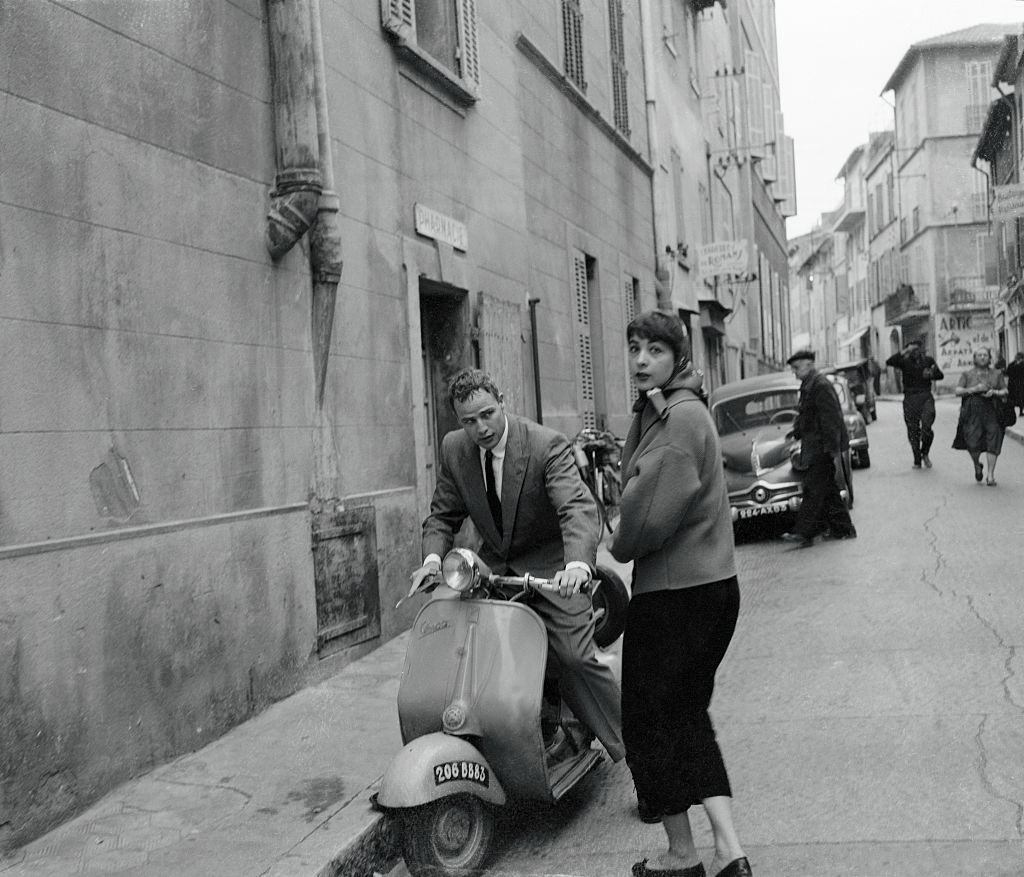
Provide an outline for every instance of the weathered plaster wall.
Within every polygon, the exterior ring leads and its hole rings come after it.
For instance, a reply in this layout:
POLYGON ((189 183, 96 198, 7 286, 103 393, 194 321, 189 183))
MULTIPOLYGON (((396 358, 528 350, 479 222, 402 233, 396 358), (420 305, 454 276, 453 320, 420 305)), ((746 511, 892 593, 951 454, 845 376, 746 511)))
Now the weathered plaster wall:
POLYGON ((0 103, 4 129, 0 185, 0 562, 0 847, 18 843, 89 803, 111 785, 178 753, 194 749, 299 685, 316 641, 308 515, 312 407, 308 275, 301 251, 271 266, 262 244, 267 192, 274 174, 267 41, 259 0, 214 4, 125 2, 5 4, 0 11, 0 103))

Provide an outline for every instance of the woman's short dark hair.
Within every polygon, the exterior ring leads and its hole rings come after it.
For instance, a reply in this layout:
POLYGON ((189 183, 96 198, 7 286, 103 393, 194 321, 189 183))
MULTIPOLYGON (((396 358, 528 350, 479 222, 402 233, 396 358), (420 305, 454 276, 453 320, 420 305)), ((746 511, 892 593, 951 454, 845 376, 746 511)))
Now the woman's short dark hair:
POLYGON ((492 378, 482 370, 476 369, 463 369, 451 378, 448 385, 448 391, 449 401, 453 409, 456 403, 462 403, 478 392, 490 393, 496 401, 501 401, 501 393, 492 378))
POLYGON ((668 345, 672 350, 676 360, 689 359, 691 355, 691 346, 681 321, 677 315, 669 311, 653 310, 640 314, 629 323, 626 329, 626 340, 636 337, 651 341, 659 341, 668 345))

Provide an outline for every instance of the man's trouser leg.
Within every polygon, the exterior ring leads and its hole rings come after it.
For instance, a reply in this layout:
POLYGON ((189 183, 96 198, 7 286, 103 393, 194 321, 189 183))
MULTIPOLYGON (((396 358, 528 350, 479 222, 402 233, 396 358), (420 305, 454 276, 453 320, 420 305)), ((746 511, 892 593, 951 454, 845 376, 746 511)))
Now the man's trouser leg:
POLYGON ((931 393, 927 393, 921 404, 920 414, 921 434, 921 452, 922 456, 928 455, 934 439, 934 433, 932 428, 936 418, 935 403, 931 393))
POLYGON ((821 454, 815 457, 808 470, 804 472, 802 480, 802 501, 793 530, 798 535, 808 539, 820 534, 826 527, 826 512, 829 488, 835 489, 834 479, 835 473, 832 457, 826 454, 821 454))
POLYGON ((622 739, 621 706, 621 693, 611 669, 598 661, 594 641, 594 625, 590 597, 580 594, 566 600, 552 592, 535 592, 529 605, 544 621, 548 636, 549 660, 554 660, 559 674, 562 694, 570 709, 597 737, 615 762, 624 757, 625 751, 622 739))
POLYGON ((921 426, 921 406, 925 394, 913 393, 906 393, 903 402, 903 411, 908 440, 911 448, 915 464, 920 464, 922 455, 921 442, 922 437, 921 426))

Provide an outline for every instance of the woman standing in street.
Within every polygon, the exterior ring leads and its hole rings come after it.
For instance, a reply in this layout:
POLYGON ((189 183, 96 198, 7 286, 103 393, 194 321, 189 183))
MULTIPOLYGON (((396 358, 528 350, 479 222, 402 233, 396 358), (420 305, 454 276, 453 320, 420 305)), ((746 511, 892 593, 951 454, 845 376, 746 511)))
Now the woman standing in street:
POLYGON ((650 822, 661 821, 670 846, 648 867, 648 858, 633 865, 633 877, 702 877, 706 873, 693 839, 687 809, 701 803, 711 823, 715 848, 710 872, 717 877, 749 877, 752 873, 732 821, 730 784, 708 711, 717 669, 728 648, 737 620, 740 600, 734 557, 733 531, 717 433, 705 405, 697 395, 702 377, 691 369, 689 342, 676 315, 655 311, 642 314, 627 326, 630 370, 640 394, 622 456, 621 518, 609 549, 616 560, 634 562, 633 587, 623 642, 622 665, 623 732, 627 762, 634 777, 642 818, 650 822))
POLYGON ((995 399, 1008 396, 1003 374, 990 365, 991 355, 989 350, 984 348, 974 352, 972 369, 962 373, 955 391, 956 395, 962 397, 961 411, 953 447, 968 451, 973 461, 975 481, 982 482, 983 468, 980 458, 983 451, 988 465, 987 486, 996 486, 995 469, 998 456, 1001 451, 1004 429, 1000 424, 995 399))

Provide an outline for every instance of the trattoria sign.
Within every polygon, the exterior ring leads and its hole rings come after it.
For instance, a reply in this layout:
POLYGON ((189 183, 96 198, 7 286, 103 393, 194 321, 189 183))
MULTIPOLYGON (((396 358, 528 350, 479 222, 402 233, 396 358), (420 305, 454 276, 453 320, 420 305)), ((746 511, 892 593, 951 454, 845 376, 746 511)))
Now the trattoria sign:
POLYGON ((1024 184, 1015 184, 993 186, 994 197, 992 208, 993 219, 1004 220, 1024 216, 1024 184))
POLYGON ((748 248, 746 238, 728 241, 719 241, 700 245, 697 251, 700 276, 710 278, 718 275, 741 274, 746 273, 748 266, 748 248))

